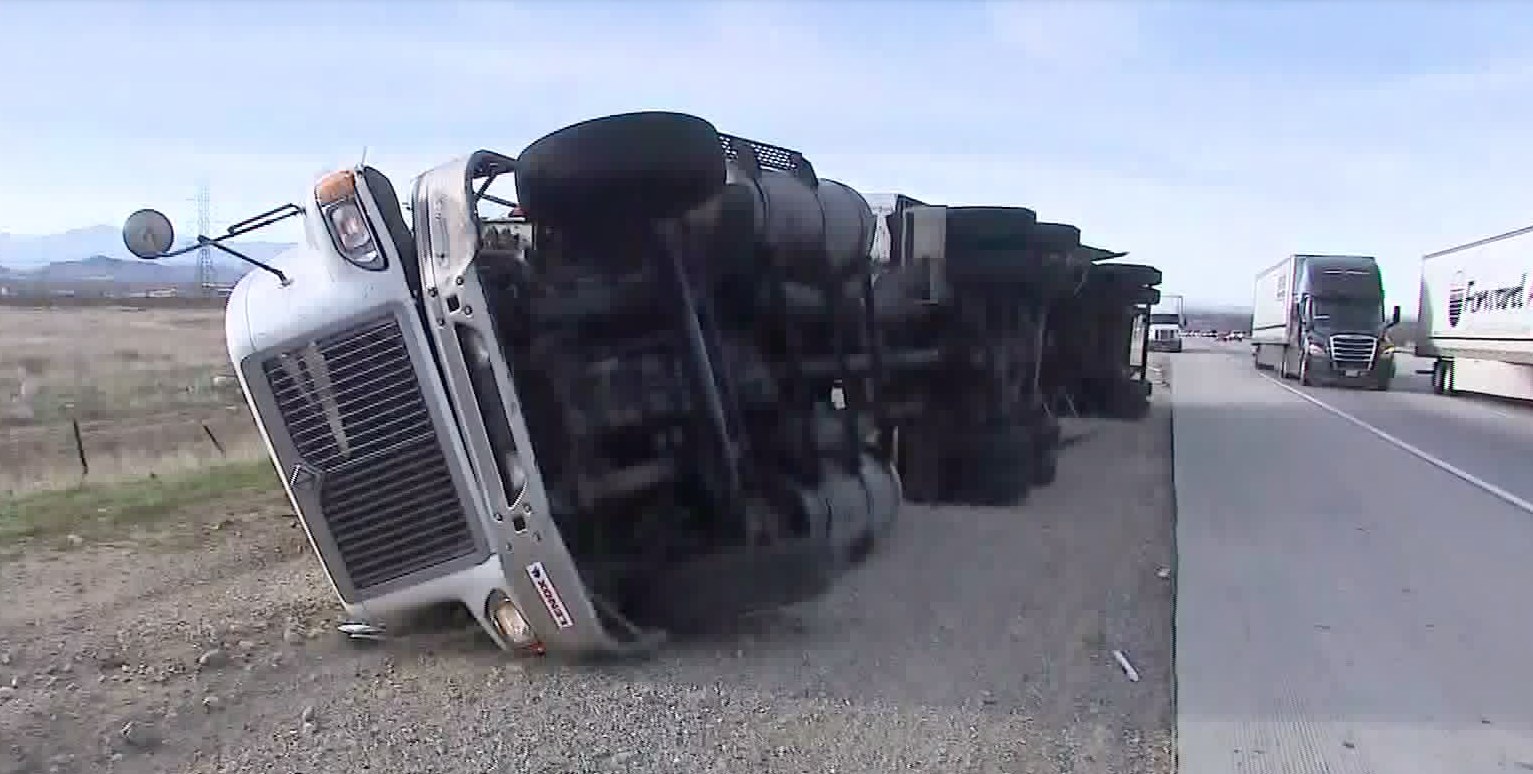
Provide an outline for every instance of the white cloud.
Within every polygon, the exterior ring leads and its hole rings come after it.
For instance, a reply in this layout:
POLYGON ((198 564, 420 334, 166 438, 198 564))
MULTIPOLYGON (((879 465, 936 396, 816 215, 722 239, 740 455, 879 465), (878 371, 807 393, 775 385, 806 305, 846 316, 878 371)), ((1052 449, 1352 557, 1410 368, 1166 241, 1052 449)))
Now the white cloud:
POLYGON ((1150 2, 1115 2, 1108 0, 987 0, 984 7, 993 34, 1024 61, 1017 63, 1001 61, 993 63, 998 70, 1016 68, 1018 64, 1030 65, 1054 72, 1102 71, 1142 53, 1147 42, 1144 33, 1147 12, 1154 8, 1150 2))
POLYGON ((1 230, 37 233, 108 221, 146 204, 185 209, 199 175, 209 176, 221 217, 231 219, 301 195, 316 172, 355 162, 363 146, 405 195, 411 176, 479 146, 514 154, 542 133, 591 116, 637 109, 677 109, 706 116, 722 129, 802 149, 822 173, 869 191, 901 191, 934 202, 1031 205, 1045 219, 1079 223, 1087 239, 1167 269, 1167 291, 1240 301, 1253 271, 1292 250, 1372 251, 1386 261, 1392 292, 1411 293, 1416 257, 1428 250, 1523 224, 1533 204, 1521 181, 1533 173, 1522 135, 1532 118, 1533 65, 1518 51, 1488 63, 1383 77, 1346 69, 1344 59, 1291 72, 1268 60, 1259 67, 1204 50, 1177 14, 1195 6, 1097 0, 924 4, 694 3, 657 0, 655 4, 452 3, 396 6, 386 19, 353 2, 303 4, 304 25, 289 24, 296 7, 226 4, 164 11, 165 4, 0 4, 0 68, 28 73, 69 41, 66 65, 0 83, 0 164, 8 180, 0 194, 1 230), (20 6, 38 26, 22 34, 2 29, 20 6), (166 21, 134 26, 135 15, 152 11, 166 21), (84 14, 99 24, 66 24, 84 14))

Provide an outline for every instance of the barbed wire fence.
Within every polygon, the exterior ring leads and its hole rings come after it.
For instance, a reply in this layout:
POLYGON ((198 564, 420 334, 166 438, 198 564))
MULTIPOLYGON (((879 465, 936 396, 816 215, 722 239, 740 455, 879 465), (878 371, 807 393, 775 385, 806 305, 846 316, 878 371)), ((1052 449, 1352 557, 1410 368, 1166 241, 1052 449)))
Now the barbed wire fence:
MULTIPOLYGON (((25 395, 13 396, 7 413, 0 417, 0 494, 18 494, 38 490, 63 488, 124 477, 141 477, 182 472, 259 457, 264 451, 248 409, 240 402, 201 405, 137 415, 97 418, 65 406, 54 415, 45 417, 30 416, 23 410, 25 395)), ((197 389, 215 389, 222 393, 230 391, 225 383, 214 388, 199 385, 197 389)))

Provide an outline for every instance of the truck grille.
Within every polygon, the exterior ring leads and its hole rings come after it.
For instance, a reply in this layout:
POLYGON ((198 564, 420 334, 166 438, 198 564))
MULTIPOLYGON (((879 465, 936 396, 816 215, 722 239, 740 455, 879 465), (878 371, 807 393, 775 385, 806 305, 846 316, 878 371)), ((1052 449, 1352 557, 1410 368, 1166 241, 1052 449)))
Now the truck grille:
POLYGON ((260 365, 300 463, 318 471, 320 513, 353 588, 359 591, 474 553, 478 546, 427 407, 399 321, 393 315, 369 320, 342 332, 266 358, 260 365))
POLYGON ((1330 337, 1331 357, 1334 364, 1341 366, 1355 366, 1364 368, 1371 367, 1376 353, 1377 341, 1374 337, 1354 335, 1334 335, 1330 337))
POLYGON ((1176 331, 1168 329, 1161 329, 1154 332, 1154 338, 1157 340, 1171 340, 1176 338, 1176 331))

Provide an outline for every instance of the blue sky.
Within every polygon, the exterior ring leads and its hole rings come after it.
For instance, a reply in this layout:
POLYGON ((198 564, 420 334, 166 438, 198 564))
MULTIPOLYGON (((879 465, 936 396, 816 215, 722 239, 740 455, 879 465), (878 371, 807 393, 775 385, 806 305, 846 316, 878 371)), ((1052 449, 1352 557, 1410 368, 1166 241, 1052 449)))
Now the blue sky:
POLYGON ((259 2, 6 0, 0 11, 0 232, 45 233, 120 220, 132 209, 150 204, 189 220, 197 179, 211 181, 218 219, 229 221, 302 195, 314 174, 367 156, 405 191, 414 174, 477 147, 514 153, 546 132, 584 118, 636 109, 670 109, 700 114, 727 131, 801 149, 821 172, 869 192, 904 192, 933 202, 1033 206, 1043 219, 1076 223, 1089 243, 1123 250, 1166 271, 1165 289, 1199 301, 1248 303, 1252 274, 1291 252, 1364 252, 1381 257, 1393 300, 1413 308, 1421 253, 1533 223, 1533 5, 1508 2, 1071 2, 633 2, 259 2))

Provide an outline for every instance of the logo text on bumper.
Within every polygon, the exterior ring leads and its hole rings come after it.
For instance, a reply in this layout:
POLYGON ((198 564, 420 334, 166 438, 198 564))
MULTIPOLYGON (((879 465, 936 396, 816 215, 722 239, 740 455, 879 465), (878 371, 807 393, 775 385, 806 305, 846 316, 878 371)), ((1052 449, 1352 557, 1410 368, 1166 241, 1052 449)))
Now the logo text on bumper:
POLYGON ((534 562, 526 567, 526 571, 550 615, 558 627, 562 629, 573 626, 573 621, 557 591, 549 579, 541 562, 534 562))

